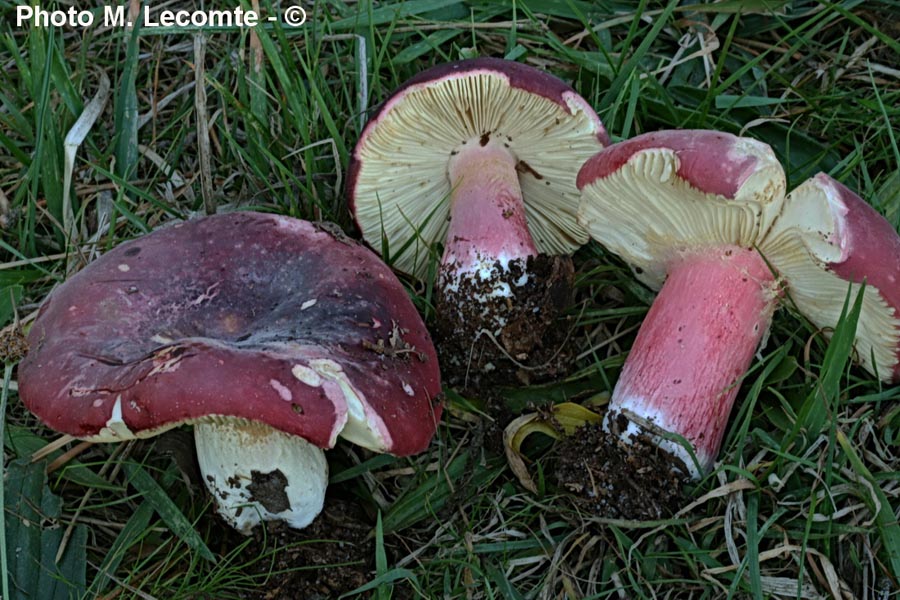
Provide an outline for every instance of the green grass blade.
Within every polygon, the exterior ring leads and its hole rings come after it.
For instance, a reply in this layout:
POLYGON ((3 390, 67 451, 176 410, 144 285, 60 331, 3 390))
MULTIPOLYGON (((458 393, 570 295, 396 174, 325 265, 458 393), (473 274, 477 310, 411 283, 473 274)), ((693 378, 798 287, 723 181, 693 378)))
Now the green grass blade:
POLYGON ((763 600, 763 595, 759 557, 759 549, 761 541, 757 526, 758 522, 759 500, 758 494, 754 492, 749 494, 747 498, 747 533, 745 563, 747 564, 750 588, 752 596, 756 600, 763 600))
POLYGON ((364 473, 367 473, 396 463, 399 459, 396 457, 386 454, 379 454, 363 462, 333 474, 329 478, 329 485, 332 485, 350 480, 364 473))
POLYGON ((384 519, 384 530, 386 534, 393 533, 420 521, 431 517, 447 502, 454 491, 453 487, 464 482, 471 486, 478 486, 495 477, 503 470, 502 462, 498 457, 485 464, 470 465, 469 453, 463 453, 438 472, 428 474, 427 478, 417 486, 410 489, 400 497, 388 511, 384 519))
MULTIPOLYGON (((602 114, 613 105, 614 100, 621 95, 626 84, 636 71, 639 65, 662 30, 666 26, 678 3, 677 1, 673 0, 666 5, 665 10, 655 18, 654 23, 649 32, 644 35, 641 42, 624 64, 609 87, 608 91, 597 108, 597 112, 602 114)), ((635 17, 635 22, 639 21, 639 15, 635 17)))
MULTIPOLYGON (((871 487, 871 491, 875 496, 880 506, 876 514, 876 523, 882 542, 882 549, 891 568, 892 576, 895 580, 900 580, 900 525, 894 512, 893 506, 878 482, 866 466, 842 430, 838 430, 836 436, 837 440, 855 472, 869 483, 871 487)), ((867 489, 860 489, 860 495, 871 510, 875 513, 876 507, 867 489)))
POLYGON ((850 303, 853 288, 849 287, 838 323, 830 340, 825 354, 818 381, 799 410, 796 424, 789 438, 793 438, 799 431, 804 431, 807 439, 814 439, 822 431, 829 416, 835 413, 840 398, 841 388, 840 383, 852 355, 857 325, 861 311, 865 285, 860 287, 851 308, 850 303))
POLYGON ((10 586, 8 599, 68 600, 72 597, 81 597, 85 590, 87 532, 83 525, 77 525, 66 543, 65 551, 59 564, 56 563, 56 556, 63 541, 64 528, 60 527, 58 521, 62 504, 60 498, 52 493, 46 483, 45 462, 33 463, 26 459, 17 459, 7 464, 4 503, 6 516, 5 547, 17 549, 12 553, 7 552, 7 566, 10 586))
POLYGON ((128 476, 129 483, 147 500, 173 533, 178 538, 203 558, 215 564, 216 559, 192 524, 184 515, 178 507, 169 497, 159 484, 147 472, 141 465, 130 463, 124 463, 124 469, 128 476))
POLYGON ((4 326, 13 320, 16 312, 16 308, 21 302, 24 291, 23 285, 14 284, 12 285, 0 287, 0 326, 4 326))
MULTIPOLYGON (((360 10, 359 14, 334 21, 329 26, 332 31, 340 31, 379 25, 384 25, 400 20, 460 4, 463 0, 413 0, 391 4, 369 11, 360 10)), ((367 3, 359 3, 359 7, 365 7, 367 3)))
POLYGON ((373 590, 381 590, 383 586, 387 586, 395 582, 405 580, 410 581, 416 585, 418 585, 416 576, 414 572, 408 569, 402 568, 393 569, 365 584, 340 596, 340 599, 358 596, 373 590))
MULTIPOLYGON (((381 512, 379 511, 377 517, 375 532, 375 556, 376 578, 383 578, 386 574, 388 570, 388 565, 384 542, 384 535, 381 512)), ((385 583, 377 588, 376 597, 379 600, 390 600, 393 588, 389 583, 385 583)))
MULTIPOLYGON (((8 568, 6 525, 5 494, 6 477, 4 473, 0 478, 0 507, 3 507, 3 518, 0 518, 0 593, 2 593, 2 598, 11 598, 10 594, 8 568)), ((9 392, 9 385, 12 374, 13 365, 7 364, 4 369, 3 386, 0 392, 0 432, 5 435, 6 427, 6 420, 7 404, 9 392)))
POLYGON ((525 600, 525 598, 513 585, 508 579, 503 571, 494 565, 489 565, 486 569, 486 573, 491 580, 496 584, 500 592, 502 598, 509 600, 525 600))
POLYGON ((138 159, 138 104, 136 88, 136 80, 139 67, 138 62, 140 24, 136 24, 134 28, 127 34, 127 39, 124 60, 115 98, 115 110, 116 136, 115 155, 116 159, 115 174, 124 179, 130 179, 135 171, 138 159))
POLYGON ((154 512, 154 508, 150 501, 141 502, 126 523, 105 555, 97 574, 91 585, 89 592, 89 597, 95 597, 100 595, 112 580, 108 575, 115 573, 128 550, 147 535, 149 524, 154 512))
MULTIPOLYGON (((60 479, 89 488, 123 492, 122 486, 111 483, 93 471, 88 465, 74 459, 69 461, 57 474, 60 479)), ((29 428, 17 425, 8 425, 6 431, 5 446, 13 452, 17 457, 25 459, 30 458, 34 453, 47 446, 47 440, 36 434, 29 428)), ((62 450, 57 450, 46 457, 50 462, 62 455, 62 450)))

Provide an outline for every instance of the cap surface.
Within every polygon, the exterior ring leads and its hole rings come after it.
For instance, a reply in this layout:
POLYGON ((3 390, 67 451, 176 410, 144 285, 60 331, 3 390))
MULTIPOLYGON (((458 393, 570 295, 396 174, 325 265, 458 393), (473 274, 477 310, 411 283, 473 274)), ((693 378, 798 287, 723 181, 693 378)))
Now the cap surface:
POLYGON ((864 280, 866 284, 856 336, 856 347, 859 364, 884 380, 900 380, 900 363, 897 358, 900 344, 900 237, 892 225, 854 192, 824 173, 820 173, 802 184, 788 196, 783 212, 761 250, 786 279, 791 297, 799 308, 817 327, 832 328, 837 324, 843 304, 852 283, 851 303, 857 294, 864 280))
POLYGON ((665 277, 667 264, 684 252, 702 246, 734 245, 750 248, 764 237, 781 208, 784 199, 785 175, 771 148, 761 142, 720 132, 703 130, 670 130, 641 135, 605 148, 586 162, 578 173, 577 184, 582 191, 579 220, 598 241, 632 265, 639 279, 658 289, 665 277))
POLYGON ((179 223, 118 246, 50 293, 28 335, 31 351, 19 366, 19 394, 26 406, 52 428, 81 438, 108 441, 150 436, 170 427, 216 415, 259 421, 325 448, 333 445, 338 434, 367 447, 402 455, 423 450, 433 434, 442 409, 434 403, 440 392, 438 362, 427 330, 397 278, 368 249, 303 220, 240 211, 179 223))
POLYGON ((515 158, 530 230, 539 251, 549 254, 569 253, 588 240, 586 232, 575 220, 579 197, 572 169, 609 143, 601 122, 589 104, 565 83, 553 76, 523 64, 494 58, 480 58, 442 65, 426 70, 404 84, 383 105, 366 126, 352 156, 348 179, 348 195, 358 226, 369 244, 380 251, 383 237, 388 241, 395 268, 421 276, 428 264, 430 244, 445 240, 451 187, 447 172, 449 159, 469 145, 501 142, 515 158), (401 253, 401 246, 412 240, 407 249, 401 253))

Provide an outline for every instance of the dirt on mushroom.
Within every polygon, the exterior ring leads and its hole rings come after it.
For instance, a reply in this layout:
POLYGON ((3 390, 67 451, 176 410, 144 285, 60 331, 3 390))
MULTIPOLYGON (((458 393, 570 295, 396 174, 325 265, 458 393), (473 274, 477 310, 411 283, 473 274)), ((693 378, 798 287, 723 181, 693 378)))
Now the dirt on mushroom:
POLYGON ((669 517, 683 506, 684 485, 689 481, 686 469, 681 461, 657 446, 647 434, 632 435, 628 443, 623 442, 617 432, 605 432, 600 425, 587 425, 578 429, 575 434, 561 439, 556 448, 556 476, 558 485, 569 493, 574 503, 587 512, 600 517, 641 520, 655 520, 669 517))
POLYGON ((289 484, 287 478, 279 468, 266 473, 255 470, 251 471, 252 483, 247 485, 247 489, 250 494, 250 500, 257 502, 270 512, 274 514, 290 509, 290 503, 285 489, 289 484))
POLYGON ((509 262, 509 270, 501 270, 498 261, 496 271, 503 272, 502 282, 508 284, 513 293, 512 297, 490 295, 497 285, 498 279, 477 282, 471 279, 462 280, 458 290, 439 292, 436 304, 439 317, 435 325, 434 334, 443 377, 452 385, 465 389, 477 389, 485 386, 514 385, 528 385, 566 374, 572 365, 571 351, 565 343, 572 325, 562 312, 572 304, 574 272, 571 257, 539 255, 527 258, 527 264, 520 260, 509 262), (486 309, 500 316, 504 322, 499 335, 483 330, 482 312, 486 309), (527 274, 527 282, 520 286, 515 285, 527 274), (487 299, 477 303, 470 302, 476 296, 487 299), (452 318, 440 318, 446 313, 456 313, 452 318))

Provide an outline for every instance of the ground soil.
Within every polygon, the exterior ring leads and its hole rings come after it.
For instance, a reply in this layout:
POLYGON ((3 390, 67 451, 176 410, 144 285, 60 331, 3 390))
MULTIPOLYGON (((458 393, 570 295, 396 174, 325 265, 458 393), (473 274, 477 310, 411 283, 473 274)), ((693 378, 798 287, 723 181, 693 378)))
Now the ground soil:
POLYGON ((436 300, 437 319, 433 332, 445 381, 459 390, 478 389, 500 385, 528 385, 566 374, 571 369, 573 359, 566 343, 572 324, 561 314, 572 305, 574 273, 571 257, 541 255, 523 260, 510 261, 509 269, 500 278, 510 286, 514 296, 493 298, 478 302, 473 299, 488 297, 498 280, 480 281, 464 279, 456 291, 439 291, 436 300), (486 324, 501 318, 505 325, 488 335, 486 324), (523 286, 515 285, 527 273, 529 278, 523 286))
POLYGON ((683 463, 654 444, 649 436, 644 434, 631 437, 629 444, 616 435, 605 431, 598 425, 587 425, 559 442, 556 449, 557 460, 556 475, 558 484, 570 493, 573 500, 581 509, 600 517, 645 520, 653 520, 669 517, 683 506, 684 487, 688 480, 683 463))
POLYGON ((304 530, 294 530, 281 523, 268 523, 265 529, 258 527, 253 530, 251 542, 242 553, 244 557, 263 557, 252 565, 250 574, 263 576, 270 574, 256 590, 242 595, 245 600, 322 600, 336 598, 367 583, 374 577, 374 541, 369 535, 372 525, 361 509, 350 501, 328 497, 324 511, 304 530))

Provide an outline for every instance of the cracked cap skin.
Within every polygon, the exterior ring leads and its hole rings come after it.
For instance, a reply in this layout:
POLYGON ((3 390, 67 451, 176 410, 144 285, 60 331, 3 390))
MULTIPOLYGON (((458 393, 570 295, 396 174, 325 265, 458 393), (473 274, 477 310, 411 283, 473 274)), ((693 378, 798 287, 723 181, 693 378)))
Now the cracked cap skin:
POLYGON ((345 437, 377 451, 407 456, 427 448, 441 415, 439 367, 429 334, 400 282, 370 250, 324 226, 280 216, 237 211, 179 223, 117 246, 51 292, 27 337, 31 350, 19 367, 19 393, 23 403, 49 427, 85 440, 112 441, 148 437, 182 424, 222 416, 258 421, 328 449, 349 424, 345 437))

